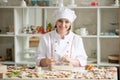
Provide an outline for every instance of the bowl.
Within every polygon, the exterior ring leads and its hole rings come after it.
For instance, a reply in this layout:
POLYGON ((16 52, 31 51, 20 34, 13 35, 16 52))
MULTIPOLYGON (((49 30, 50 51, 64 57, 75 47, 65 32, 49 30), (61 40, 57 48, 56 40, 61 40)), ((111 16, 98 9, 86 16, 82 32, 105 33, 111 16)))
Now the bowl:
POLYGON ((108 58, 109 63, 119 63, 119 55, 109 55, 108 58))
POLYGON ((118 35, 119 35, 119 29, 115 29, 115 34, 118 35))

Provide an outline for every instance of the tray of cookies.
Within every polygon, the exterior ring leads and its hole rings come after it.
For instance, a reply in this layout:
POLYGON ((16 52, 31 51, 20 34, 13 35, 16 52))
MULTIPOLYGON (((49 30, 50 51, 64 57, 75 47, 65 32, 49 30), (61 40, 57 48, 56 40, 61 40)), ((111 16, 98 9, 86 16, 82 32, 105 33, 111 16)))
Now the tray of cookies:
POLYGON ((93 65, 87 65, 87 66, 80 68, 82 67, 72 67, 71 70, 65 70, 61 69, 63 70, 58 69, 60 70, 55 69, 57 70, 52 70, 52 71, 47 68, 49 67, 44 68, 42 67, 36 66, 32 68, 31 68, 27 66, 7 66, 7 73, 5 73, 6 77, 3 78, 6 79, 26 79, 24 80, 29 79, 33 79, 31 80, 35 79, 35 80, 39 79, 43 80, 42 79, 67 79, 67 80, 72 79, 80 79, 85 80, 83 79, 87 80, 85 79, 90 80, 99 80, 97 79, 102 80, 117 80, 116 78, 117 72, 117 68, 115 67, 96 67, 93 65))

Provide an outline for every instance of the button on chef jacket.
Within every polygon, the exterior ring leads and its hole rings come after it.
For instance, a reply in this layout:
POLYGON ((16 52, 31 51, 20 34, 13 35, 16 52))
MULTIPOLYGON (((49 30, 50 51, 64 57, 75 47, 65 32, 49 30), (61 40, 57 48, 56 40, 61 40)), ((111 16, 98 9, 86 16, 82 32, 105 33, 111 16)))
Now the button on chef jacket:
POLYGON ((54 30, 50 32, 45 34, 41 37, 40 38, 39 46, 38 47, 36 57, 36 62, 38 66, 39 64, 41 59, 48 57, 54 57, 58 62, 60 59, 60 58, 66 55, 72 59, 76 59, 79 60, 80 64, 82 65, 80 66, 85 66, 87 63, 87 57, 84 47, 83 42, 81 37, 75 34, 71 31, 69 31, 69 35, 68 33, 64 38, 65 39, 61 39, 59 34, 55 31, 57 30, 54 30))

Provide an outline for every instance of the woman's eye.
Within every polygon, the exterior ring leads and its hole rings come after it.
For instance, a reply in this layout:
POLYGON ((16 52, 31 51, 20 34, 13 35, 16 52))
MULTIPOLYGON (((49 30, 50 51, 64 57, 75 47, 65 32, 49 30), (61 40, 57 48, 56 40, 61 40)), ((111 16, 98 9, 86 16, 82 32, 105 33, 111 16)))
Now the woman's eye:
POLYGON ((69 21, 65 21, 65 23, 69 23, 69 21))
POLYGON ((58 22, 65 23, 71 23, 67 20, 60 20, 62 19, 58 20, 58 22))
POLYGON ((64 22, 62 20, 58 20, 58 22, 64 22))

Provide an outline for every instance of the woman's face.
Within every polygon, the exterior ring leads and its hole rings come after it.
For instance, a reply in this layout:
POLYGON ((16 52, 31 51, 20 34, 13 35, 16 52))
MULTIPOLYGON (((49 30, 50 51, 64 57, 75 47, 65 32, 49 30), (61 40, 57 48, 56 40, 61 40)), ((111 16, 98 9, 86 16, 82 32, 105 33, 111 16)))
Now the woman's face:
POLYGON ((59 19, 56 23, 56 27, 58 32, 61 33, 68 32, 68 30, 69 30, 71 26, 71 22, 67 19, 61 18, 63 19, 59 19))

